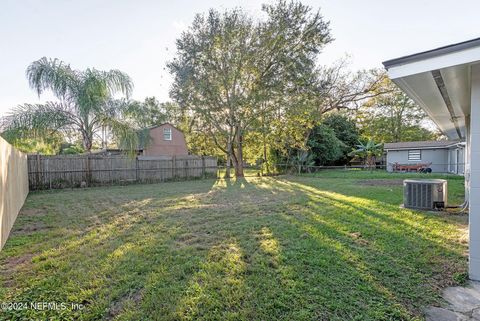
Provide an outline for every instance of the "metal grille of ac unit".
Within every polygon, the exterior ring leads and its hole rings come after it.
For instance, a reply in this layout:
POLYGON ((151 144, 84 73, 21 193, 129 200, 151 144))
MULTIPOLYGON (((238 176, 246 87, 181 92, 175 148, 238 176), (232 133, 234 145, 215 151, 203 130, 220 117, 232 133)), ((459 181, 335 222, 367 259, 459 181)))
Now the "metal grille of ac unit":
POLYGON ((406 184, 406 193, 405 206, 413 208, 432 208, 432 184, 412 183, 406 184))

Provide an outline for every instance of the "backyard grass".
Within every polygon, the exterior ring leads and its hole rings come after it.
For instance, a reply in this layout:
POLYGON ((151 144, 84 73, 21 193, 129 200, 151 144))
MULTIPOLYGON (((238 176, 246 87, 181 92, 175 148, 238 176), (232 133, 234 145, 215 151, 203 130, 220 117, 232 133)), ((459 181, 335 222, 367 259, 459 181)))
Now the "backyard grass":
MULTIPOLYGON (((335 171, 328 171, 311 175, 227 180, 205 180, 31 193, 0 256, 0 302, 43 302, 66 303, 66 308, 38 310, 32 308, 0 311, 1 320, 46 319, 109 320, 422 320, 424 306, 441 304, 440 288, 463 282, 467 267, 467 215, 418 212, 399 208, 402 198, 401 179, 417 175, 335 171), (84 307, 71 310, 71 303, 84 307)), ((462 203, 463 177, 448 176, 450 204, 462 203)))

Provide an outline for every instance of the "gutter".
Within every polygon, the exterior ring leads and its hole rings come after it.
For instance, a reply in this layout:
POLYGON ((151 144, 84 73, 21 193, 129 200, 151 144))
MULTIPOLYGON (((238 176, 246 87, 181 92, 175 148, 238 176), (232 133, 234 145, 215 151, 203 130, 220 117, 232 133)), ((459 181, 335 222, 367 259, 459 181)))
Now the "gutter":
POLYGON ((442 149, 448 149, 452 147, 465 146, 465 143, 461 142, 460 143, 456 143, 444 146, 430 147, 411 147, 391 148, 384 148, 384 151, 394 151, 413 150, 423 150, 442 149))
POLYGON ((458 122, 458 115, 457 117, 454 110, 449 96, 442 76, 440 70, 432 70, 431 73, 436 84, 438 88, 446 106, 456 130, 457 134, 460 139, 464 138, 462 135, 458 122))
POLYGON ((426 59, 432 58, 467 49, 475 47, 480 45, 480 38, 473 39, 458 43, 440 47, 435 49, 425 51, 418 53, 400 57, 382 62, 382 63, 386 69, 396 66, 418 61, 426 59))

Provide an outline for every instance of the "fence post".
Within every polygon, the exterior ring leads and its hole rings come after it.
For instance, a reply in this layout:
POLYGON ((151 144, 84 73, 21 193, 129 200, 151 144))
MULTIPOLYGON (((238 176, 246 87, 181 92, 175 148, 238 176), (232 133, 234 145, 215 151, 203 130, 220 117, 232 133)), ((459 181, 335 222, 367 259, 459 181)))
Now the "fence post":
POLYGON ((205 159, 203 155, 201 156, 202 164, 202 178, 205 179, 206 170, 205 166, 206 168, 205 163, 205 159))
POLYGON ((86 161, 86 172, 87 186, 90 186, 91 184, 91 174, 90 163, 90 159, 89 154, 87 154, 86 161))
POLYGON ((172 156, 172 178, 174 181, 176 174, 176 156, 172 156))
POLYGON ((40 155, 37 151, 36 158, 37 165, 36 168, 37 173, 36 176, 36 185, 37 189, 41 188, 40 177, 40 155))
POLYGON ((139 164, 138 156, 136 156, 135 167, 135 171, 136 176, 135 178, 137 183, 139 178, 138 175, 139 168, 138 164, 139 166, 138 162, 139 164))

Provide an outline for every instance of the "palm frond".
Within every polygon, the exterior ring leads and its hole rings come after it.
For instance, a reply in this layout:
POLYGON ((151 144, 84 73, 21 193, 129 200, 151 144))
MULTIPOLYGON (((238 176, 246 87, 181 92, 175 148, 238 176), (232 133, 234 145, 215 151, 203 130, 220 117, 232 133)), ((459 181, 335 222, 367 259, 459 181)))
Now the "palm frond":
POLYGON ((102 124, 108 127, 115 138, 117 142, 118 148, 124 151, 131 156, 135 156, 138 149, 139 139, 137 131, 126 123, 116 118, 105 115, 102 119, 102 124))
POLYGON ((105 94, 109 96, 112 96, 117 93, 120 92, 128 98, 131 96, 133 89, 133 83, 130 77, 125 73, 121 71, 115 69, 108 71, 100 71, 93 68, 92 69, 88 68, 84 73, 86 83, 90 82, 94 82, 96 86, 101 88, 106 91, 105 94))
POLYGON ((133 83, 130 77, 125 73, 121 71, 115 69, 107 72, 102 72, 103 78, 108 86, 109 90, 112 95, 117 92, 121 92, 123 94, 128 98, 130 97, 133 91, 133 83))
POLYGON ((29 65, 26 72, 30 87, 36 91, 39 97, 45 90, 51 90, 56 97, 63 100, 68 95, 73 93, 77 79, 75 71, 71 69, 69 65, 58 59, 50 59, 43 57, 29 65))
POLYGON ((12 140, 24 138, 44 137, 56 131, 74 123, 70 115, 66 113, 61 103, 52 102, 48 102, 44 104, 26 104, 18 106, 2 119, 2 127, 4 131, 4 135, 8 137, 12 140))

